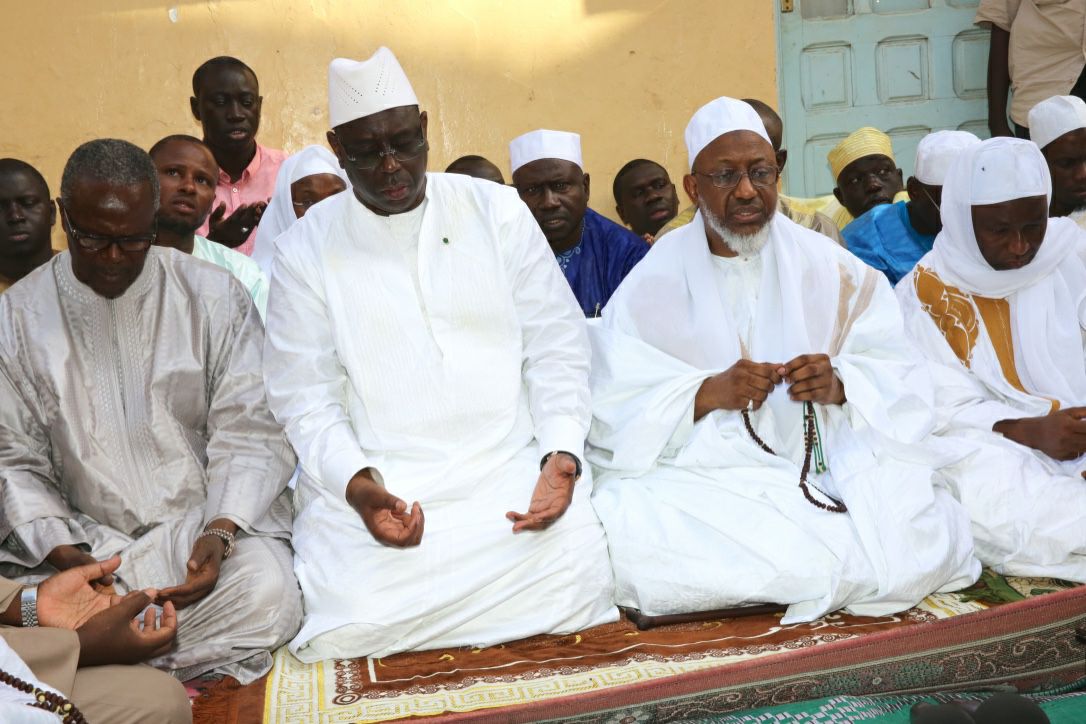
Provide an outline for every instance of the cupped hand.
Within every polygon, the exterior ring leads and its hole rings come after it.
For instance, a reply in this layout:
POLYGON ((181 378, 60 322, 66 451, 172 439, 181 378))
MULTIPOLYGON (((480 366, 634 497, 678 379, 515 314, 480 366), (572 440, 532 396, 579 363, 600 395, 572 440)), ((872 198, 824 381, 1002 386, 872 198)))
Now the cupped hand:
POLYGON ((407 503, 390 493, 368 473, 364 471, 356 475, 348 485, 346 493, 347 501, 362 519, 367 529, 376 540, 385 545, 397 547, 406 547, 417 546, 421 541, 424 529, 424 516, 421 506, 417 501, 413 503, 409 513, 407 503))
POLYGON ((94 615, 77 629, 80 644, 79 667, 113 664, 136 664, 164 654, 170 650, 177 633, 177 618, 175 606, 168 601, 162 608, 161 620, 156 623, 156 610, 148 607, 152 600, 144 591, 129 593, 115 605, 94 615), (143 619, 136 617, 146 608, 143 619))
POLYGON ((213 590, 219 577, 221 564, 226 548, 225 543, 217 536, 208 536, 198 538, 194 545, 186 567, 187 571, 185 583, 159 591, 157 599, 160 603, 170 601, 179 609, 183 609, 203 599, 213 590))
POLYGON ((93 616, 119 601, 120 597, 94 588, 92 582, 111 576, 121 564, 121 557, 115 556, 107 560, 81 565, 65 570, 46 579, 38 585, 37 601, 38 621, 41 626, 70 629, 77 629, 93 616))
POLYGON ((573 457, 567 453, 560 452, 550 455, 540 472, 527 513, 508 512, 505 517, 513 523, 513 533, 529 530, 543 530, 550 526, 565 513, 571 502, 576 481, 577 464, 573 457))
MULTIPOLYGON (((59 571, 64 571, 74 568, 97 564, 98 562, 93 556, 74 545, 61 545, 54 548, 47 556, 47 562, 59 571)), ((112 570, 92 581, 92 584, 98 587, 109 587, 113 585, 112 570)))
POLYGON ((225 217, 226 209, 225 204, 220 203, 213 211, 208 220, 209 226, 208 238, 230 248, 235 248, 243 244, 249 237, 254 227, 258 225, 267 205, 263 200, 240 206, 229 217, 225 217))

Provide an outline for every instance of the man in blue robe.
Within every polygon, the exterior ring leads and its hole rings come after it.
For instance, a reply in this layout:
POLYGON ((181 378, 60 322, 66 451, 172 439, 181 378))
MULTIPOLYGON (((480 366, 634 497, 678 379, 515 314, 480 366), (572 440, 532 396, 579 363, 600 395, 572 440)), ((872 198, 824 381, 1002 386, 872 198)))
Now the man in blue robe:
POLYGON ((627 273, 644 257, 650 247, 642 238, 588 208, 590 175, 584 173, 579 134, 547 130, 537 130, 518 137, 509 144, 513 184, 532 213, 548 241, 586 317, 597 317, 627 273))
POLYGON ((893 285, 910 272, 921 257, 932 249, 935 238, 941 229, 940 206, 943 179, 951 163, 962 150, 980 141, 973 134, 961 131, 938 131, 924 137, 918 145, 914 176, 907 180, 909 200, 875 206, 842 229, 842 236, 849 250, 866 263, 885 274, 893 285))

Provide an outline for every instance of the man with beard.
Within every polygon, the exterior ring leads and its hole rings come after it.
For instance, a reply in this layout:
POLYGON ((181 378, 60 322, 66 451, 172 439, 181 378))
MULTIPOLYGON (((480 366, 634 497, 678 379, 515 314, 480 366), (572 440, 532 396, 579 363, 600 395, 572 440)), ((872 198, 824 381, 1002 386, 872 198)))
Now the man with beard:
POLYGON ((675 217, 678 211, 678 198, 675 187, 666 170, 658 163, 645 159, 635 159, 624 165, 615 176, 613 184, 613 193, 616 203, 616 211, 621 219, 634 232, 650 243, 654 241, 659 230, 675 217))
MULTIPOLYGON (((838 243, 842 243, 840 232, 836 225, 830 218, 819 212, 802 208, 809 200, 797 199, 778 193, 777 211, 799 225, 823 234, 838 243)), ((788 151, 783 147, 783 122, 779 115, 767 104, 757 99, 742 99, 757 112, 764 126, 774 150, 779 176, 787 161, 788 151)), ((692 204, 674 218, 657 233, 657 239, 670 231, 691 222, 698 208, 692 204)))
POLYGON ((1053 217, 1069 216, 1081 227, 1086 228, 1086 101, 1076 96, 1056 96, 1043 101, 1032 108, 1029 113, 1029 125, 1032 139, 1040 148, 1048 166, 1051 177, 1052 191, 1049 215, 1053 217))
POLYGON ((948 493, 932 483, 934 458, 924 443, 933 424, 930 381, 905 342, 899 307, 885 278, 832 241, 777 214, 777 169, 773 148, 757 113, 743 101, 721 97, 696 111, 685 132, 691 168, 683 187, 699 209, 693 223, 671 233, 628 277, 605 310, 601 326, 591 326, 593 417, 589 451, 598 475, 592 502, 605 528, 616 577, 616 602, 654 616, 705 611, 752 603, 788 604, 783 623, 811 620, 842 607, 858 615, 886 615, 909 608, 934 591, 959 589, 973 582, 981 570, 973 555, 967 515, 948 493))
POLYGON ((632 268, 643 258, 650 248, 644 239, 588 208, 590 177, 584 172, 579 134, 541 129, 517 137, 509 144, 513 184, 541 228, 586 317, 598 317, 615 290, 632 268))
POLYGON ((266 310, 268 289, 267 281, 256 262, 247 256, 196 234, 196 230, 202 225, 209 215, 214 198, 218 168, 211 150, 200 140, 188 135, 172 135, 160 140, 148 151, 158 171, 160 190, 160 206, 157 214, 158 232, 155 245, 172 248, 228 270, 247 288, 262 318, 266 310))
POLYGON ((386 656, 405 650, 491 644, 542 633, 567 633, 616 619, 605 540, 589 504, 590 472, 581 462, 590 416, 586 324, 533 217, 511 188, 461 174, 428 173, 427 116, 392 51, 382 47, 366 62, 337 58, 329 66, 330 143, 353 187, 316 205, 281 236, 273 266, 264 363, 269 402, 301 457, 294 526, 295 567, 305 596, 306 621, 289 648, 301 660, 386 656))
POLYGON ((39 172, 31 165, 18 159, 0 158, 0 293, 50 259, 55 253, 51 247, 51 231, 56 219, 56 209, 47 184, 39 172))
POLYGON ((828 153, 827 158, 836 185, 833 191, 834 200, 822 210, 843 230, 849 223, 877 205, 908 199, 904 191, 903 175, 894 158, 891 139, 888 135, 872 127, 865 127, 857 130, 844 139, 828 153))
POLYGON ((287 156, 285 152, 260 145, 256 140, 261 118, 262 101, 257 78, 253 70, 237 58, 222 56, 205 61, 195 72, 192 81, 193 95, 189 101, 194 118, 202 124, 204 141, 212 151, 219 169, 215 194, 216 205, 209 218, 198 230, 201 235, 247 255, 251 255, 255 237, 253 233, 274 191, 278 169, 287 156))

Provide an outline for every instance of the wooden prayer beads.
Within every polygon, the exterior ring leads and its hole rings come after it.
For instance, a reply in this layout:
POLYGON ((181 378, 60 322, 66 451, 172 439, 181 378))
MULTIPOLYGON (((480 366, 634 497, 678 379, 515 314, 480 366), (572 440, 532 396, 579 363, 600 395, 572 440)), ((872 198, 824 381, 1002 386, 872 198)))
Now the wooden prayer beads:
MULTIPOLYGON (((815 414, 812 401, 805 401, 804 406, 803 420, 804 424, 804 460, 800 477, 799 486, 803 493, 806 500, 816 507, 834 513, 844 513, 848 511, 846 505, 811 483, 809 484, 834 504, 830 505, 814 498, 808 487, 808 476, 810 471, 816 435, 815 428, 815 414)), ((756 433, 751 422, 749 410, 745 409, 741 411, 745 427, 752 440, 764 451, 772 455, 777 455, 756 433)))
POLYGON ((88 724, 81 712, 66 698, 53 692, 40 689, 32 684, 17 677, 4 670, 0 670, 0 682, 17 690, 32 695, 35 701, 27 705, 29 706, 51 712, 60 717, 63 724, 88 724))

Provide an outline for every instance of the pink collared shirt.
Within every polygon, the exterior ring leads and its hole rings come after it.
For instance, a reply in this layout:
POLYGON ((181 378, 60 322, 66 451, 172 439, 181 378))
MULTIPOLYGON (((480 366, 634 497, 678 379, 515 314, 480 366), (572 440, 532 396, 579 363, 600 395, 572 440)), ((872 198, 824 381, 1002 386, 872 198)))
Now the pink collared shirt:
MULTIPOLYGON (((260 201, 269 201, 274 192, 276 179, 280 166, 289 154, 281 150, 268 148, 257 143, 254 157, 237 182, 232 182, 228 174, 220 170, 212 211, 221 204, 225 204, 226 210, 225 217, 229 217, 240 206, 260 201)), ((256 235, 254 227, 247 240, 235 250, 246 255, 251 255, 255 241, 256 235)), ((206 221, 196 233, 206 237, 210 224, 206 221)))

